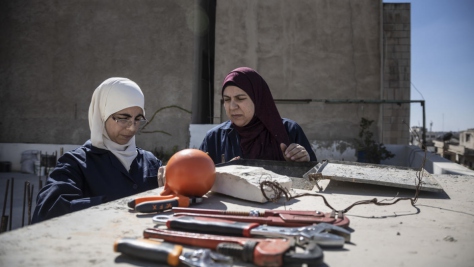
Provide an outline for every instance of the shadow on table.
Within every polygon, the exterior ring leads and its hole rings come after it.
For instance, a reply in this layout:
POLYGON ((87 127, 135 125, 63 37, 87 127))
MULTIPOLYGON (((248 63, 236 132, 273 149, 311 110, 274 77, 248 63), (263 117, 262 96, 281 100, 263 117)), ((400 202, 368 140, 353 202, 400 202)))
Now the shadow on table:
MULTIPOLYGON (((328 181, 327 185, 323 189, 323 191, 315 193, 328 194, 338 194, 361 195, 369 196, 390 197, 414 197, 416 191, 412 189, 399 188, 387 186, 368 184, 337 181, 328 181)), ((434 192, 420 191, 418 198, 437 199, 451 199, 444 191, 440 192, 434 192)))

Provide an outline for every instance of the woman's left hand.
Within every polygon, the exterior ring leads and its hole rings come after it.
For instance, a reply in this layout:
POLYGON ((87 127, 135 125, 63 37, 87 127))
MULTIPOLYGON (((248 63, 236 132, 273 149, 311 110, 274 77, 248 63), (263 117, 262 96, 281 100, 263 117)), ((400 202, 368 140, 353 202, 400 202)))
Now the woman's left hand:
POLYGON ((280 146, 283 153, 283 155, 286 160, 286 161, 290 161, 305 162, 310 161, 310 157, 308 153, 304 147, 298 144, 294 143, 290 144, 288 147, 283 143, 281 143, 280 146))
POLYGON ((166 177, 165 179, 166 166, 161 166, 158 171, 157 175, 158 187, 161 187, 166 185, 166 177))
POLYGON ((173 192, 168 186, 166 182, 166 166, 161 166, 158 171, 157 177, 158 181, 158 187, 162 187, 164 186, 163 190, 160 193, 161 196, 171 195, 174 194, 173 192))

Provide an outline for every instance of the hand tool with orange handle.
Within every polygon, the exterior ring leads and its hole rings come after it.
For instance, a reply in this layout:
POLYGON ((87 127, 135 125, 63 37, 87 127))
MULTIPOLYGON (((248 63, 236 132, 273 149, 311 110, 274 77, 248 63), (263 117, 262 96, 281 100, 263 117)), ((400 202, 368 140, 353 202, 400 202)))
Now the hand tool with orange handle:
POLYGON ((307 243, 314 242, 321 246, 335 248, 343 247, 345 242, 350 242, 350 236, 351 232, 344 228, 330 224, 322 223, 315 225, 299 227, 282 227, 261 225, 257 223, 238 222, 236 221, 213 218, 192 216, 181 216, 175 217, 167 215, 157 215, 153 217, 153 222, 166 225, 168 229, 211 234, 251 237, 261 236, 268 237, 294 238, 299 246, 304 247, 307 243))
POLYGON ((305 264, 308 266, 319 266, 323 258, 323 253, 320 247, 313 242, 309 243, 303 248, 304 252, 296 252, 295 240, 292 238, 288 239, 284 238, 260 238, 238 237, 204 234, 176 231, 165 229, 148 228, 143 232, 144 238, 152 238, 161 239, 169 242, 212 249, 216 250, 220 253, 240 258, 242 261, 252 263, 258 266, 301 266, 305 264))
POLYGON ((216 252, 214 252, 208 249, 201 249, 190 252, 183 252, 183 246, 165 242, 159 242, 147 239, 143 239, 121 238, 114 243, 114 251, 133 257, 159 263, 165 263, 172 266, 177 266, 182 263, 188 266, 201 267, 207 266, 224 267, 228 267, 232 266, 232 258, 216 252))
POLYGON ((278 226, 295 227, 304 226, 321 223, 328 223, 342 227, 348 227, 350 222, 348 217, 340 212, 325 213, 318 211, 285 210, 266 210, 260 211, 256 210, 244 211, 230 211, 224 210, 202 209, 182 207, 173 207, 174 216, 193 216, 208 217, 226 219, 243 222, 256 222, 263 224, 274 226, 278 226))
POLYGON ((198 203, 202 202, 202 197, 188 197, 181 195, 165 195, 163 196, 149 196, 139 197, 132 200, 128 202, 128 206, 138 212, 145 213, 159 212, 170 209, 174 207, 186 207, 194 203, 198 203))

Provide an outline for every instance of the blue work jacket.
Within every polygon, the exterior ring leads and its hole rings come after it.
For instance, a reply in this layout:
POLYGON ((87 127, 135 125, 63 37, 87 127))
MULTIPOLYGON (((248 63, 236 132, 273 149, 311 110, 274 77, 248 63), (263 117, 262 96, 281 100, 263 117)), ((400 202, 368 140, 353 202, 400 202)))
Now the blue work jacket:
MULTIPOLYGON (((233 129, 231 121, 229 120, 215 127, 208 131, 199 149, 208 153, 213 160, 215 164, 222 163, 221 156, 224 153, 225 162, 229 161, 233 158, 239 156, 242 158, 242 151, 240 145, 240 137, 235 129, 233 129)), ((310 156, 310 161, 317 161, 316 156, 310 144, 301 127, 294 121, 289 119, 283 118, 282 121, 290 138, 290 143, 295 143, 301 145, 306 149, 310 156)))
POLYGON ((45 185, 38 194, 36 207, 33 214, 32 223, 34 223, 93 206, 156 188, 158 187, 157 178, 157 171, 163 163, 150 152, 137 148, 137 156, 132 163, 129 172, 114 154, 108 150, 93 147, 89 139, 83 146, 66 153, 58 159, 56 167, 50 174, 45 185))

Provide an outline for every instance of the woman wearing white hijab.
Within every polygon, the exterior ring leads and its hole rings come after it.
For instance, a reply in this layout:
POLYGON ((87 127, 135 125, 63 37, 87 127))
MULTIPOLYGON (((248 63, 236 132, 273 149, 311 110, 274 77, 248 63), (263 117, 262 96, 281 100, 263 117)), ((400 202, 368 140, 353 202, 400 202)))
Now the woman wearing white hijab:
POLYGON ((36 207, 31 221, 34 223, 131 195, 158 187, 157 172, 163 163, 151 153, 135 146, 135 135, 141 126, 146 123, 144 107, 144 95, 136 83, 126 78, 109 78, 96 88, 93 94, 89 110, 89 124, 92 138, 79 148, 68 152, 59 158, 56 168, 52 171, 48 178, 47 183, 38 194, 36 207))

